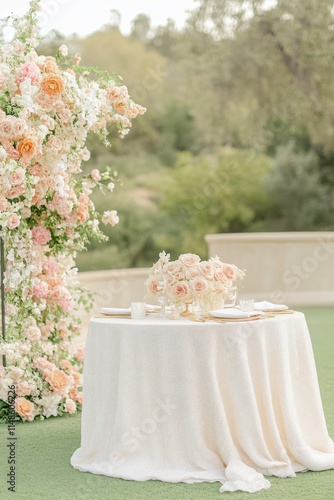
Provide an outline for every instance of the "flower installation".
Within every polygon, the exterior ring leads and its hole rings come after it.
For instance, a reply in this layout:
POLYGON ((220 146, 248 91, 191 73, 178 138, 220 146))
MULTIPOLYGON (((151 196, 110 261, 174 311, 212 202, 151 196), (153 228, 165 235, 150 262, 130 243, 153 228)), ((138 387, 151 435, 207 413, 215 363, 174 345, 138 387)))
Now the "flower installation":
POLYGON ((241 270, 235 265, 221 262, 218 256, 212 257, 207 261, 202 261, 198 255, 190 253, 180 255, 178 259, 174 261, 170 261, 170 255, 163 251, 159 255, 159 259, 150 270, 148 279, 145 284, 150 295, 158 299, 158 301, 172 304, 178 307, 182 306, 186 307, 190 304, 196 305, 203 311, 223 307, 225 300, 229 298, 234 291, 237 280, 243 279, 245 275, 245 271, 241 270))
POLYGON ((99 218, 106 224, 116 225, 119 219, 116 210, 108 210, 100 217, 89 197, 95 187, 106 188, 110 192, 114 189, 117 174, 108 168, 103 174, 96 168, 88 175, 82 175, 81 164, 91 156, 85 144, 89 132, 96 133, 108 145, 108 124, 115 124, 122 138, 129 132, 132 119, 146 110, 130 98, 127 88, 113 75, 93 69, 81 67, 79 55, 70 63, 67 46, 62 45, 55 57, 37 55, 37 23, 40 0, 32 0, 27 14, 22 18, 13 18, 17 36, 12 42, 0 47, 0 235, 4 240, 6 269, 4 278, 6 310, 6 342, 0 343, 0 354, 5 356, 7 366, 0 366, 0 417, 3 421, 11 410, 15 410, 17 419, 27 421, 76 412, 82 404, 81 375, 84 354, 82 349, 72 353, 71 340, 79 333, 78 306, 90 306, 90 299, 79 286, 75 261, 77 252, 83 250, 90 238, 107 239, 99 227, 99 218), (8 403, 8 387, 14 385, 16 393, 14 409, 8 403))

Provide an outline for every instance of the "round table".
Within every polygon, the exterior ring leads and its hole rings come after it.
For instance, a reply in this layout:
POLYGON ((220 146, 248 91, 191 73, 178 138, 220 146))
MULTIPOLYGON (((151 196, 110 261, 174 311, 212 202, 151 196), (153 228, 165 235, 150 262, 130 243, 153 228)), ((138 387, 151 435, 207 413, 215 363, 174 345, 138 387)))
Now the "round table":
POLYGON ((316 471, 334 468, 334 445, 328 434, 322 406, 310 337, 304 315, 298 312, 253 321, 220 323, 210 321, 199 323, 184 319, 174 321, 148 317, 143 320, 107 318, 91 318, 85 356, 81 447, 72 455, 71 464, 78 470, 126 479, 141 481, 152 479, 165 481, 190 483, 206 481, 223 483, 219 491, 239 490, 254 492, 271 485, 263 476, 293 477, 297 471, 310 470, 316 471))

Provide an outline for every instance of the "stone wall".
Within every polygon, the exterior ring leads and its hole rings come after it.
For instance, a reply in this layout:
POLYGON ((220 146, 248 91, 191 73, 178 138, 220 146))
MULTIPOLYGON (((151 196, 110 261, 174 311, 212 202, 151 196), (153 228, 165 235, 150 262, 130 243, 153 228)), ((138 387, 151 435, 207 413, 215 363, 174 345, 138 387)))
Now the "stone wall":
POLYGON ((280 232, 278 233, 244 233, 207 235, 205 239, 208 244, 210 256, 218 255, 223 261, 234 263, 239 267, 247 270, 247 275, 240 288, 239 295, 248 295, 260 300, 269 300, 273 302, 286 303, 291 306, 325 306, 334 305, 334 232, 280 232))

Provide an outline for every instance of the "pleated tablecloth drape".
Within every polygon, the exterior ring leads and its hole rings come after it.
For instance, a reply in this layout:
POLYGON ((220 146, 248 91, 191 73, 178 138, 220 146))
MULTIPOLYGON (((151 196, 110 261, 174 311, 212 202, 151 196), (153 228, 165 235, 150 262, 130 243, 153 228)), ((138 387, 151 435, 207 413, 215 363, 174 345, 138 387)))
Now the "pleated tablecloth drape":
POLYGON ((90 320, 84 371, 84 394, 81 447, 72 455, 71 464, 78 470, 120 478, 141 481, 152 479, 170 482, 192 483, 205 481, 222 483, 220 491, 240 490, 254 492, 271 485, 263 476, 294 477, 296 472, 308 470, 319 471, 334 468, 334 444, 328 434, 322 405, 312 347, 304 314, 297 312, 260 320, 237 323, 197 323, 187 320, 169 321, 150 318, 139 320, 102 318, 90 320))

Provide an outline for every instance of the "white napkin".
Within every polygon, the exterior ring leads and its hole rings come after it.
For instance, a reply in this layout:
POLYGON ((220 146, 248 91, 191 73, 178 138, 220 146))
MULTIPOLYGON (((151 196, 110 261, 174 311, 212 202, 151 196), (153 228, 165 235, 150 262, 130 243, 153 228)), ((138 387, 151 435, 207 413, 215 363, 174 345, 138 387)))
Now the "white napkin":
POLYGON ((262 311, 256 310, 251 311, 247 312, 241 311, 240 309, 234 308, 229 308, 225 309, 218 310, 212 311, 210 311, 210 315, 221 318, 248 318, 254 316, 262 315, 264 314, 262 311))
POLYGON ((101 312, 105 314, 116 315, 129 315, 131 312, 131 308, 103 308, 102 307, 101 312))
POLYGON ((277 304, 266 301, 260 301, 262 302, 257 302, 254 304, 254 308, 259 310, 266 311, 277 311, 289 309, 287 308, 289 307, 283 304, 277 304))

